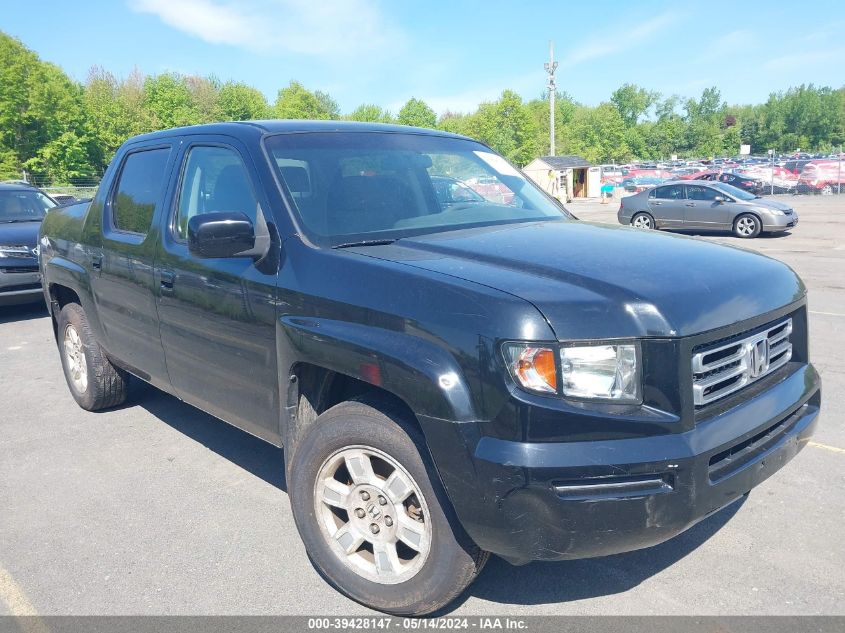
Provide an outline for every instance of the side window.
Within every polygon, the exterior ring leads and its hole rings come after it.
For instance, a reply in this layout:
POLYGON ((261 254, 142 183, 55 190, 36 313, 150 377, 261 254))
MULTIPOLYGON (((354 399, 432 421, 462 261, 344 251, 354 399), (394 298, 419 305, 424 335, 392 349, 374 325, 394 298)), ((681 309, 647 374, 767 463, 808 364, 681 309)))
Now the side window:
POLYGON ((670 186, 657 187, 655 190, 655 197, 661 199, 677 200, 684 198, 683 186, 679 185, 668 185, 670 186))
POLYGON ((213 212, 232 211, 242 212, 255 224, 257 219, 258 203, 249 179, 248 172, 240 155, 232 149, 214 146, 196 146, 189 151, 179 192, 177 212, 174 225, 174 233, 183 240, 187 239, 187 231, 188 221, 194 216, 213 212))
POLYGON ((687 186, 687 192, 689 199, 703 201, 714 201, 716 196, 720 194, 715 190, 709 187, 699 186, 687 186))
POLYGON ((160 200, 165 184, 165 172, 170 148, 161 148, 130 153, 125 160, 111 202, 112 224, 116 230, 145 235, 150 228, 156 204, 160 200))

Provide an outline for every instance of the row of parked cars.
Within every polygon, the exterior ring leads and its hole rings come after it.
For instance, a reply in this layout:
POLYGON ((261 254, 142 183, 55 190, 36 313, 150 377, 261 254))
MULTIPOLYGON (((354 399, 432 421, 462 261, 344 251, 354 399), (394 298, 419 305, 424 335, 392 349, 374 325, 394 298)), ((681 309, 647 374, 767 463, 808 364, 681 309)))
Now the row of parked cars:
POLYGON ((845 171, 842 156, 778 159, 773 162, 761 159, 722 160, 662 164, 602 165, 602 180, 634 193, 649 189, 672 179, 716 181, 723 182, 757 195, 768 193, 793 193, 829 195, 840 192, 845 184, 845 171))

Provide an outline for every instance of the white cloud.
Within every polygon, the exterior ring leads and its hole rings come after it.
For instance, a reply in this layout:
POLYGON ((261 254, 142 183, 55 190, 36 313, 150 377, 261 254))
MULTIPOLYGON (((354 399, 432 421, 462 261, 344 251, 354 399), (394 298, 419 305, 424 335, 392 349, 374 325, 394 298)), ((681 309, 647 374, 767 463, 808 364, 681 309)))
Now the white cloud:
POLYGON ((762 66, 766 70, 776 72, 784 72, 799 69, 804 69, 817 72, 822 66, 840 67, 845 59, 845 48, 828 48, 820 50, 813 50, 790 54, 770 59, 762 66))
POLYGON ((228 45, 264 54, 300 54, 324 58, 336 56, 345 61, 363 54, 400 48, 404 45, 405 35, 386 18, 374 4, 366 0, 130 0, 129 5, 135 12, 155 15, 167 25, 210 43, 228 45))
POLYGON ((727 55, 734 55, 748 51, 757 44, 757 38, 755 34, 746 29, 739 29, 727 33, 710 42, 701 52, 697 59, 700 62, 717 61, 724 58, 727 55))
POLYGON ((643 43, 655 36, 659 36, 667 27, 677 22, 681 16, 675 12, 667 12, 632 26, 626 23, 610 29, 604 28, 591 34, 588 40, 576 46, 560 63, 563 68, 574 66, 587 61, 622 53, 643 43))

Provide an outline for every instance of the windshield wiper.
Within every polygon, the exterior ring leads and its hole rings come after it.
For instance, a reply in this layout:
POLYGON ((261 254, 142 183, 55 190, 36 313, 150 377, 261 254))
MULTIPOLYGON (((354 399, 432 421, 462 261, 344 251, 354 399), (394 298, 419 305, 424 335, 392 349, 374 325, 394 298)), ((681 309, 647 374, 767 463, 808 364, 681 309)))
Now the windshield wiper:
POLYGON ((333 249, 368 246, 385 245, 394 243, 397 239, 375 239, 373 240, 365 240, 343 243, 332 246, 333 249))
POLYGON ((0 220, 0 223, 19 223, 32 222, 41 221, 41 219, 31 218, 33 219, 12 219, 0 220))

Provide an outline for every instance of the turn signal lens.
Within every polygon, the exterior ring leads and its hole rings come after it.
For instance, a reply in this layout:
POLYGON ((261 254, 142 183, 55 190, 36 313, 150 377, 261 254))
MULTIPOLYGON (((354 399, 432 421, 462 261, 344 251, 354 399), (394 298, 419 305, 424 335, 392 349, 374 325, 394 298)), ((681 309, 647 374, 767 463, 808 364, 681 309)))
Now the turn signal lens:
POLYGON ((528 390, 545 393, 557 393, 557 374, 554 349, 541 347, 533 347, 526 344, 507 344, 504 349, 507 363, 512 376, 521 386, 528 390))

